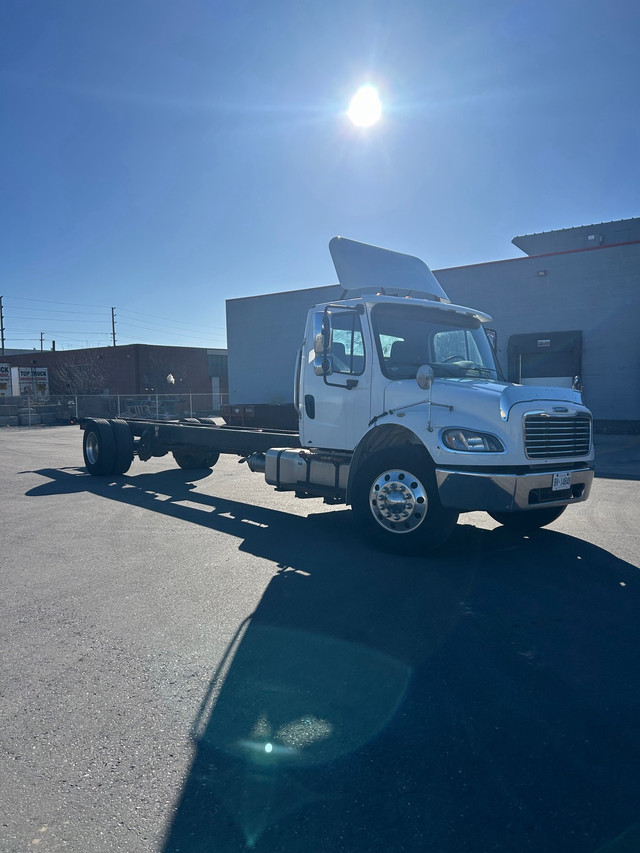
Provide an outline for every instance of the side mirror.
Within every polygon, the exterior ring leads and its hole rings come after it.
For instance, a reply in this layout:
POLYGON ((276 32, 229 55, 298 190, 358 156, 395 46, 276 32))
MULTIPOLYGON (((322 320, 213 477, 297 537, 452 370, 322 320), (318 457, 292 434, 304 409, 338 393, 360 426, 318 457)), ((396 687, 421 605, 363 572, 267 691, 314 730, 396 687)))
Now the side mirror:
POLYGON ((314 343, 314 350, 317 355, 322 355, 328 352, 331 340, 331 323, 328 315, 325 313, 322 317, 320 329, 315 336, 314 343))
POLYGON ((416 376, 417 383, 422 390, 429 390, 433 383, 435 375, 431 365, 426 364, 419 366, 416 376))
POLYGON ((314 373, 318 376, 327 376, 333 374, 333 361, 331 356, 324 355, 326 356, 319 356, 314 359, 314 373))
POLYGON ((573 379, 571 389, 582 393, 583 387, 582 380, 580 375, 576 375, 573 379))

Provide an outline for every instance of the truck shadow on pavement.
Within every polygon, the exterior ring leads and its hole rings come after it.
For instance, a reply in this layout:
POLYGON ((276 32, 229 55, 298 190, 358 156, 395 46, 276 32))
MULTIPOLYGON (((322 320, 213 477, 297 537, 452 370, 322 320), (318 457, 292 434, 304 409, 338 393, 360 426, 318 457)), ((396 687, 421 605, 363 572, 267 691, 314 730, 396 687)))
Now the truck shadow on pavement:
POLYGON ((342 554, 336 534, 343 524, 340 518, 320 524, 321 554, 302 560, 273 579, 253 617, 242 629, 214 676, 193 729, 195 758, 163 851, 243 850, 422 851, 623 851, 614 842, 638 821, 640 754, 637 621, 640 587, 637 570, 592 546, 551 531, 518 543, 502 532, 464 531, 463 545, 434 560, 385 562, 378 556, 342 554))
POLYGON ((323 512, 306 518, 194 491, 193 472, 174 471, 103 480, 80 475, 77 469, 37 471, 50 481, 28 492, 31 496, 88 492, 239 536, 241 550, 274 562, 277 568, 253 616, 241 626, 223 661, 212 662, 211 683, 193 727, 194 758, 163 846, 164 853, 257 850, 297 853, 302 850, 361 851, 543 851, 621 853, 639 849, 640 777, 640 647, 637 629, 640 606, 639 570, 598 547, 551 529, 528 536, 461 525, 448 547, 429 558, 408 559, 381 554, 354 539, 350 511, 323 512))

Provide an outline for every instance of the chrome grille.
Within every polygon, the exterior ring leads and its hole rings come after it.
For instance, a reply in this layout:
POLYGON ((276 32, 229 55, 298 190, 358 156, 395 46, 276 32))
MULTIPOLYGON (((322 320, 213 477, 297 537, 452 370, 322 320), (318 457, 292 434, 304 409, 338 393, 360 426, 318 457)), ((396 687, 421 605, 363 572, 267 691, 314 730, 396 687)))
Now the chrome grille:
POLYGON ((527 456, 531 458, 578 457, 589 454, 591 443, 591 416, 582 414, 572 417, 558 417, 535 414, 526 416, 524 420, 525 448, 527 456))

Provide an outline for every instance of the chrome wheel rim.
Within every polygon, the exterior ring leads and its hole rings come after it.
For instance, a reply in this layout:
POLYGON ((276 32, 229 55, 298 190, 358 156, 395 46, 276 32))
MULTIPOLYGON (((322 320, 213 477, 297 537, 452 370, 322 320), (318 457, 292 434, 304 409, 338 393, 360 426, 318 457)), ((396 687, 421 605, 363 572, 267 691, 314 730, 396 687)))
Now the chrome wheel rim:
POLYGON ((94 466, 97 463, 99 454, 99 443, 98 438, 95 432, 89 432, 86 437, 85 449, 87 461, 94 466))
POLYGON ((415 531, 423 522, 427 514, 428 500, 425 487, 412 473, 402 469, 390 469, 380 474, 372 485, 369 495, 369 505, 374 518, 383 529, 395 534, 403 534, 415 531))

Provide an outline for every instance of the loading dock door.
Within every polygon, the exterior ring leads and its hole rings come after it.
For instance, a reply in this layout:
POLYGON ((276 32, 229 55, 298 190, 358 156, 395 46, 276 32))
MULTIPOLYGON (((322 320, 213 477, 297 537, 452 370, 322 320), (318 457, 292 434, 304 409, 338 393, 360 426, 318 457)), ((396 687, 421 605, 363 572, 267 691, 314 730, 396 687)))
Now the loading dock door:
POLYGON ((508 377, 510 381, 525 385, 530 384, 571 387, 574 377, 582 373, 582 331, 564 331, 523 334, 511 336, 508 343, 508 377))

